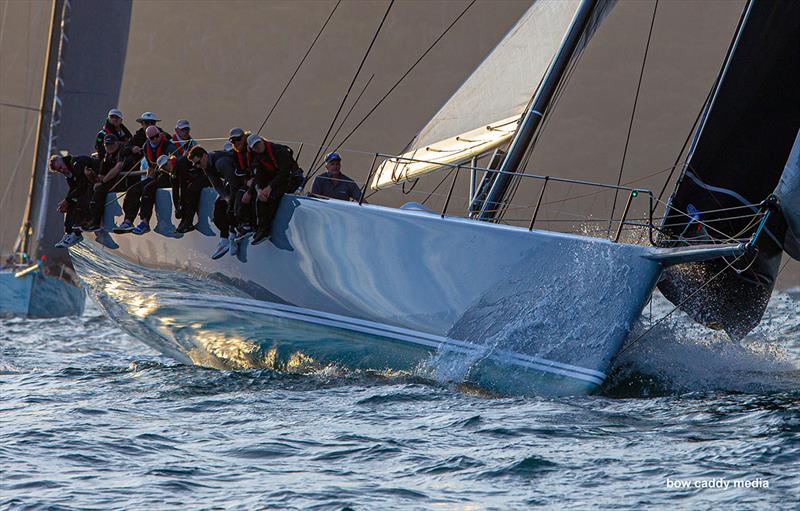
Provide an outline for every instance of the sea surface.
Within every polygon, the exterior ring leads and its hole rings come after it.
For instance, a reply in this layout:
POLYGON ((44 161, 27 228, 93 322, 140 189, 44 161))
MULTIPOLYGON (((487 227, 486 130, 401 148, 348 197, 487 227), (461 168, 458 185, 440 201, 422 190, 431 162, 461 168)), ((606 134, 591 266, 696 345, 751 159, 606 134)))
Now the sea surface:
MULTIPOLYGON (((81 318, 46 320, 0 319, 0 509, 436 509, 525 509, 540 506, 553 509, 799 509, 800 497, 800 296, 792 292, 774 295, 763 324, 740 344, 693 324, 678 312, 660 324, 616 362, 610 381, 598 396, 545 398, 491 395, 477 388, 430 380, 414 374, 392 375, 331 369, 290 375, 267 370, 225 371, 176 364, 118 329, 92 305, 81 318)), ((656 296, 652 315, 658 319, 672 307, 656 296)), ((642 329, 650 325, 649 308, 642 320, 642 329)))

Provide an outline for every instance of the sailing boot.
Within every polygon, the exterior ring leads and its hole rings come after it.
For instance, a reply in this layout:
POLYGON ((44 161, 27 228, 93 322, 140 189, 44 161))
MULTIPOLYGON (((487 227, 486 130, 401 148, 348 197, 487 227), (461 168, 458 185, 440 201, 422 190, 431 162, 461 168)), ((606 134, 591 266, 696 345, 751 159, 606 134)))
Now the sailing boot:
POLYGON ((192 224, 192 217, 186 217, 181 220, 176 230, 177 233, 184 234, 195 230, 195 225, 192 224))
MULTIPOLYGON (((135 231, 132 220, 125 219, 119 226, 113 229, 114 234, 124 234, 130 232, 135 231)), ((135 233, 138 234, 140 233, 135 233)))
POLYGON ((266 240, 270 236, 271 232, 271 226, 263 226, 259 227, 252 240, 252 245, 255 246, 266 240))
POLYGON ((229 250, 231 245, 229 238, 220 238, 217 246, 215 252, 210 256, 214 260, 218 259, 225 255, 229 250))
POLYGON ((62 241, 63 243, 63 248, 67 248, 82 242, 84 238, 80 232, 72 232, 68 233, 62 241))
POLYGON ((131 230, 132 233, 138 235, 142 235, 148 232, 150 232, 151 229, 148 222, 144 221, 141 221, 136 227, 131 230))
POLYGON ((118 249, 119 245, 116 243, 108 232, 102 229, 97 229, 95 237, 96 235, 95 241, 100 244, 110 249, 118 249))

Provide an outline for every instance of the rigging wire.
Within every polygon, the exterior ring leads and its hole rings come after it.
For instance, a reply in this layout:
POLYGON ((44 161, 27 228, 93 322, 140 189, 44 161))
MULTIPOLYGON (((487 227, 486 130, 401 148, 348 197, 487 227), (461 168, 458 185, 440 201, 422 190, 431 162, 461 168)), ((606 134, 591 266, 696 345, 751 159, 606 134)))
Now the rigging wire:
POLYGON ((619 359, 619 357, 644 338, 648 334, 659 324, 670 316, 690 299, 692 298, 713 281, 721 275, 727 270, 732 267, 734 263, 740 259, 745 254, 743 254, 736 257, 733 261, 729 263, 726 260, 726 266, 719 271, 699 287, 682 300, 676 305, 666 314, 653 323, 650 327, 632 341, 623 347, 615 356, 615 360, 619 359))
MULTIPOLYGON (((364 65, 368 57, 395 2, 395 0, 390 0, 389 4, 358 67, 342 100, 334 116, 318 150, 311 162, 311 167, 314 167, 318 158, 323 152, 325 148, 332 129, 335 124, 364 65)), ((306 178, 307 182, 311 176, 306 178)))
POLYGON ((342 0, 338 0, 331 12, 302 58, 273 105, 256 133, 259 134, 266 124, 292 82, 310 53, 326 27, 339 6, 342 0))
MULTIPOLYGON (((645 48, 644 55, 641 68, 634 100, 621 162, 617 182, 617 186, 619 186, 622 178, 634 121, 639 97, 648 55, 658 6, 658 0, 655 0, 654 8, 645 48)), ((617 192, 615 189, 611 211, 611 216, 613 219, 618 196, 617 192)), ((609 222, 608 231, 610 235, 612 222, 609 222)))
MULTIPOLYGON (((344 144, 379 107, 388 97, 403 81, 424 58, 438 43, 478 0, 472 0, 450 24, 417 59, 384 95, 365 115, 335 147, 333 151, 338 151, 340 147, 344 144)), ((312 171, 312 173, 307 180, 318 172, 320 166, 312 171)))
MULTIPOLYGON (((737 40, 737 34, 739 34, 743 26, 748 10, 749 2, 744 6, 736 27, 733 33, 724 58, 723 63, 707 96, 699 111, 692 128, 687 135, 687 138, 676 160, 679 159, 690 139, 699 121, 702 117, 714 93, 721 81, 726 67, 732 56, 737 40)), ((679 187, 686 172, 689 168, 688 155, 687 161, 675 186, 675 191, 679 187)), ((660 202, 663 195, 672 176, 671 172, 658 195, 658 202, 660 202)), ((712 199, 721 207, 721 205, 714 195, 708 192, 712 199)), ((667 207, 664 214, 665 221, 669 213, 667 207)), ((671 197, 666 203, 671 208, 671 197)))
POLYGON ((373 73, 368 80, 344 117, 334 133, 331 137, 331 140, 335 139, 338 134, 352 113, 354 109, 363 95, 367 89, 372 80, 375 77, 375 73, 373 73))

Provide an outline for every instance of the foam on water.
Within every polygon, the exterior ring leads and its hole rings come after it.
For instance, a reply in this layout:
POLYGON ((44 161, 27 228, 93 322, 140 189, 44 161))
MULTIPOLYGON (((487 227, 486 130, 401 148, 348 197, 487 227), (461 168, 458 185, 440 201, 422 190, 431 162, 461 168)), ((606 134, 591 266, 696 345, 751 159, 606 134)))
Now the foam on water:
MULTIPOLYGON (((654 393, 675 393, 713 390, 752 393, 792 391, 800 387, 800 353, 798 349, 800 334, 800 303, 789 293, 774 293, 760 326, 739 342, 732 341, 722 332, 714 332, 694 322, 678 310, 667 320, 659 324, 617 360, 604 391, 610 394, 647 395, 654 393)), ((674 307, 659 294, 655 294, 653 300, 653 322, 668 313, 674 307)), ((651 322, 646 312, 630 339, 635 339, 643 333, 651 322)))

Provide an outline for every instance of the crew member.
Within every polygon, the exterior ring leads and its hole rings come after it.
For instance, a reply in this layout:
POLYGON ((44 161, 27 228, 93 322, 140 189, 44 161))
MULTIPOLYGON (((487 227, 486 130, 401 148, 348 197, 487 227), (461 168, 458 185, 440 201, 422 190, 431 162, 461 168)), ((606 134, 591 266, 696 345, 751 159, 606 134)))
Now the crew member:
POLYGON ((258 228, 251 244, 256 245, 264 240, 271 234, 272 224, 282 197, 288 190, 293 189, 294 182, 300 172, 290 147, 266 141, 256 134, 248 136, 248 145, 252 152, 254 184, 247 192, 244 198, 249 201, 251 194, 256 193, 257 203, 258 228))
POLYGON ((190 135, 191 127, 189 121, 185 119, 181 119, 176 122, 175 132, 172 136, 172 142, 177 148, 180 156, 186 156, 191 148, 197 145, 197 142, 190 135))
POLYGON ((203 147, 198 145, 190 150, 188 157, 191 163, 205 174, 210 184, 214 188, 218 195, 214 205, 213 222, 219 231, 220 239, 216 249, 211 255, 212 259, 218 259, 230 251, 232 255, 238 255, 238 244, 235 240, 234 228, 235 220, 230 213, 231 209, 228 204, 232 201, 228 181, 232 178, 235 171, 232 154, 227 151, 219 151, 207 152, 203 147))
MULTIPOLYGON (((157 189, 162 188, 173 188, 173 202, 178 205, 180 200, 176 200, 178 193, 178 184, 177 175, 163 170, 163 158, 175 158, 177 149, 168 136, 156 126, 148 126, 145 131, 147 141, 142 148, 147 165, 146 174, 143 180, 128 193, 141 193, 141 202, 139 210, 140 223, 131 232, 138 235, 145 234, 151 230, 149 225, 156 199, 157 189), (158 162, 162 160, 162 166, 158 162)), ((170 237, 178 237, 171 222, 162 222, 160 218, 154 232, 170 237)))
POLYGON ((253 210, 250 200, 243 201, 247 191, 254 183, 252 173, 252 153, 248 150, 247 137, 251 134, 236 126, 230 130, 229 139, 232 145, 232 152, 235 171, 233 175, 228 181, 232 200, 230 204, 231 214, 236 220, 237 228, 237 241, 241 241, 253 232, 253 210))
POLYGON ((161 155, 157 163, 160 169, 170 175, 176 175, 178 179, 177 185, 180 189, 181 209, 183 213, 183 217, 177 229, 177 233, 186 233, 195 229, 194 216, 198 211, 202 188, 210 186, 208 178, 202 170, 191 163, 187 157, 183 156, 178 158, 161 155))
POLYGON ((98 131, 95 142, 95 149, 99 160, 103 159, 105 155, 104 140, 106 135, 114 135, 124 144, 130 143, 132 135, 128 128, 123 123, 123 117, 122 113, 119 109, 113 108, 108 113, 107 118, 100 130, 98 131))
POLYGON ((325 160, 326 172, 316 177, 312 186, 311 194, 335 199, 359 201, 361 198, 361 191, 356 182, 341 172, 341 156, 336 152, 332 152, 327 155, 325 160))
POLYGON ((85 173, 86 168, 94 169, 100 161, 89 156, 52 155, 49 161, 49 167, 50 171, 62 174, 65 178, 69 188, 65 197, 57 206, 57 211, 65 215, 65 236, 54 246, 58 248, 64 248, 72 246, 83 240, 80 227, 88 216, 89 192, 91 185, 85 173))
POLYGON ((142 155, 142 147, 148 140, 145 130, 150 126, 155 126, 159 131, 163 133, 163 130, 155 124, 161 121, 153 112, 144 112, 136 121, 140 124, 140 128, 135 132, 131 140, 132 150, 135 154, 142 155))
POLYGON ((89 225, 83 230, 93 232, 101 230, 102 217, 105 210, 106 194, 110 192, 121 192, 126 190, 134 178, 127 177, 126 173, 134 168, 138 163, 138 158, 113 135, 107 135, 104 139, 105 156, 100 164, 98 173, 89 167, 85 168, 84 173, 92 186, 91 197, 89 206, 90 214, 89 225))

